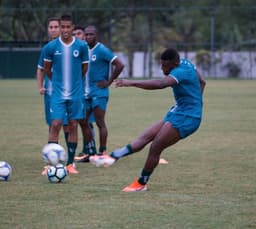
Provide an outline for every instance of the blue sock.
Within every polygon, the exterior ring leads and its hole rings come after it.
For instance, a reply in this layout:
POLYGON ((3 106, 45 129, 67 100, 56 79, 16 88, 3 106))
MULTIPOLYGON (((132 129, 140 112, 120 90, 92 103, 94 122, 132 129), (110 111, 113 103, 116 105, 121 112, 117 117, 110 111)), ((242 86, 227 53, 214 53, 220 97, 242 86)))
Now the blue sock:
POLYGON ((116 159, 118 159, 122 157, 127 156, 133 153, 134 153, 130 144, 127 145, 114 151, 110 154, 110 156, 116 159))

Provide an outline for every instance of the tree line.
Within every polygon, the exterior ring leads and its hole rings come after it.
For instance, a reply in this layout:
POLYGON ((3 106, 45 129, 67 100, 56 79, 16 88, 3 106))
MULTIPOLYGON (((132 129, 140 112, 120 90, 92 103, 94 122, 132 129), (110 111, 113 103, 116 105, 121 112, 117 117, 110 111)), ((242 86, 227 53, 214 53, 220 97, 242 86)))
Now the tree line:
MULTIPOLYGON (((176 47, 183 51, 198 50, 242 50, 255 49, 256 25, 256 2, 252 0, 198 0, 196 1, 190 0, 79 0, 81 1, 71 0, 64 1, 58 0, 47 0, 43 1, 39 0, 0 0, 0 42, 1 46, 12 43, 28 43, 31 45, 42 45, 47 39, 47 33, 46 26, 47 18, 68 13, 72 15, 77 25, 85 26, 89 24, 94 24, 99 28, 101 41, 116 51, 125 52, 130 60, 135 51, 141 51, 148 54, 157 53, 164 48, 170 46, 176 47)), ((132 61, 129 61, 130 67, 132 70, 132 61)))

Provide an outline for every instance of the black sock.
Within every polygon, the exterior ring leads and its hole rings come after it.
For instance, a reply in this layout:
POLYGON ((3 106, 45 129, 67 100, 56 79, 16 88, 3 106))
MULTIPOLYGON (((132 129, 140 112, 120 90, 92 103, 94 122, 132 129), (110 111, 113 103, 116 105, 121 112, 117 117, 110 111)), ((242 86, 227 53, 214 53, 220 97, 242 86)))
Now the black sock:
POLYGON ((147 184, 148 181, 153 171, 146 171, 143 169, 139 178, 138 181, 141 185, 143 185, 147 184))
POLYGON ((68 144, 68 158, 67 165, 72 164, 74 160, 75 152, 77 147, 77 143, 75 142, 70 142, 66 143, 68 144))
POLYGON ((104 147, 100 146, 99 149, 99 153, 102 154, 105 150, 106 152, 106 147, 104 147))
POLYGON ((48 141, 48 145, 49 144, 53 143, 58 144, 58 141, 48 141))

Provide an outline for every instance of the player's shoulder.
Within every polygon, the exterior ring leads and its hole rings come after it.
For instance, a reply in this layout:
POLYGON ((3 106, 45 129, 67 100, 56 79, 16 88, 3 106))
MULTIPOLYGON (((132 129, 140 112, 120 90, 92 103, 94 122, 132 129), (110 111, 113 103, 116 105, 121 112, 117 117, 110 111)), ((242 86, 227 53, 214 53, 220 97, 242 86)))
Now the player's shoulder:
POLYGON ((74 37, 75 41, 74 39, 74 43, 78 44, 78 45, 82 46, 86 45, 86 42, 85 41, 78 38, 74 37))
POLYGON ((187 59, 184 58, 180 60, 180 66, 183 67, 188 67, 194 69, 196 68, 194 64, 190 61, 187 59))
POLYGON ((106 53, 114 55, 112 50, 108 47, 102 43, 98 42, 95 48, 95 50, 97 50, 102 53, 106 53))
POLYGON ((59 37, 58 37, 54 39, 50 41, 49 41, 47 45, 50 45, 55 44, 60 42, 60 41, 59 37))
POLYGON ((43 48, 47 49, 55 47, 59 42, 59 39, 57 38, 55 39, 54 39, 48 42, 43 48))
POLYGON ((88 45, 87 42, 84 41, 80 39, 76 38, 75 39, 74 43, 76 47, 79 47, 88 49, 88 45))

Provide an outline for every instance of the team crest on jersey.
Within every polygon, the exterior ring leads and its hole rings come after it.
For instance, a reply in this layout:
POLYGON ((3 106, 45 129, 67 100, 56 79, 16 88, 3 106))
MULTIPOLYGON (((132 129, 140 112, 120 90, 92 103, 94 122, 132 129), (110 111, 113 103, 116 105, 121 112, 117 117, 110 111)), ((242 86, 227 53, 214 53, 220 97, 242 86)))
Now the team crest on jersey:
POLYGON ((79 55, 79 51, 78 50, 74 50, 73 52, 73 56, 76 57, 80 56, 79 55))
POLYGON ((94 61, 96 61, 96 55, 95 54, 91 56, 91 60, 94 61))

